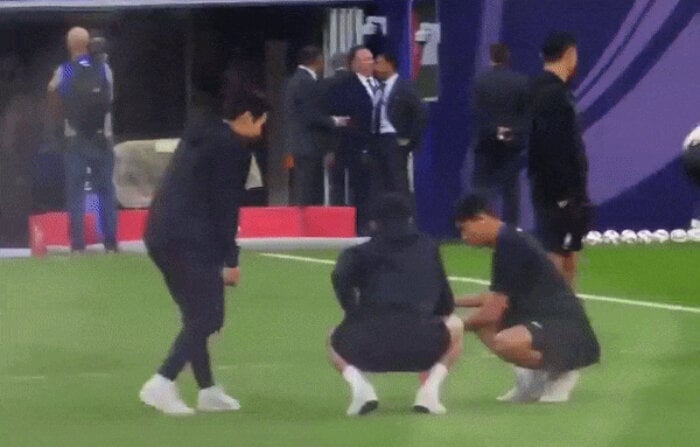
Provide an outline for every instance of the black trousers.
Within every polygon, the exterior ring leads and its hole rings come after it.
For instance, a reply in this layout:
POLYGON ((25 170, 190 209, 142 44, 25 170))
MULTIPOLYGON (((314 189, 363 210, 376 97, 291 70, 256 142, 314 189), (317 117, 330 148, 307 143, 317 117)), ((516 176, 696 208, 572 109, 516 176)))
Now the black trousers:
POLYGON ((356 209, 356 214, 357 230, 359 235, 365 235, 369 234, 368 224, 370 217, 370 210, 373 202, 378 196, 376 188, 378 172, 376 155, 371 151, 366 149, 348 154, 347 163, 349 175, 349 181, 352 192, 352 203, 356 209))
POLYGON ((302 206, 319 205, 323 204, 323 171, 324 169, 322 156, 296 156, 295 161, 294 170, 293 203, 302 206))
POLYGON ((523 151, 522 146, 510 147, 501 142, 493 140, 483 140, 478 142, 474 156, 474 170, 472 178, 472 189, 474 193, 481 196, 493 207, 500 198, 501 202, 501 217, 504 222, 518 226, 520 215, 520 183, 519 176, 523 161, 523 151))
POLYGON ((411 148, 399 146, 396 134, 382 134, 374 136, 374 145, 379 169, 378 178, 382 192, 394 192, 409 196, 408 168, 408 156, 411 148))
POLYGON ((175 380, 186 364, 190 363, 198 386, 203 389, 213 385, 213 381, 207 342, 209 336, 222 328, 224 319, 224 285, 221 273, 222 265, 208 258, 206 252, 199 249, 177 246, 149 247, 149 255, 161 272, 172 297, 180 309, 182 320, 182 328, 173 343, 169 353, 158 372, 169 380, 175 380))

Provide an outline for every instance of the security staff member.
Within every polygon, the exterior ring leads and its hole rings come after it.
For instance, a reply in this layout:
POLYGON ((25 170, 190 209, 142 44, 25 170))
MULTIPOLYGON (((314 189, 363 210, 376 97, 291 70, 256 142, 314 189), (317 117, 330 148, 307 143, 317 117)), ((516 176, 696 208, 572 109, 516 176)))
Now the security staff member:
POLYGON ((542 48, 542 53, 545 63, 544 72, 532 82, 532 129, 530 137, 529 170, 536 221, 536 233, 552 260, 573 287, 577 261, 577 252, 582 249, 582 238, 589 226, 591 210, 587 189, 588 164, 574 100, 568 86, 577 69, 577 51, 575 38, 567 33, 555 33, 547 38, 542 48))
POLYGON ((492 204, 500 196, 502 200, 501 218, 506 222, 514 225, 518 225, 520 210, 520 190, 519 173, 524 164, 524 157, 527 135, 529 131, 528 113, 528 81, 526 76, 509 69, 510 54, 507 46, 498 42, 490 46, 491 68, 479 75, 475 81, 473 109, 476 121, 477 135, 474 147, 474 170, 472 178, 472 190, 492 204))

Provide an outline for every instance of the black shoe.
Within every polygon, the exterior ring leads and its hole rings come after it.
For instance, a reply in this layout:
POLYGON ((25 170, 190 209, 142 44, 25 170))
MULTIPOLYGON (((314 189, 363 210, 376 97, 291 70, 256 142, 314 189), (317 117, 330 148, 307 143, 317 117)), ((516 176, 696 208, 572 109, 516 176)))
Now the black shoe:
POLYGON ((107 253, 119 253, 120 251, 118 244, 114 243, 105 243, 104 245, 106 254, 107 253))
POLYGON ((369 413, 370 413, 378 408, 378 401, 374 400, 365 403, 359 412, 359 415, 365 415, 369 413))

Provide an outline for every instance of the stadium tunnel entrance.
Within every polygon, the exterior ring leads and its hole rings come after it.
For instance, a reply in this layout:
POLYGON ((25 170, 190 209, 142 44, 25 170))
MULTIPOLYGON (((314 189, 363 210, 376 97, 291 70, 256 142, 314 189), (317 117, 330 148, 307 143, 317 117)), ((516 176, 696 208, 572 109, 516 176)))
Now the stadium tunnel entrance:
POLYGON ((1 119, 0 164, 0 247, 27 247, 27 217, 33 214, 64 209, 62 149, 62 125, 51 118, 46 108, 46 86, 55 68, 67 59, 64 35, 71 26, 82 26, 106 40, 106 52, 114 74, 114 96, 113 119, 115 143, 179 137, 188 115, 206 95, 219 89, 217 81, 225 70, 232 69, 253 80, 256 86, 267 93, 274 105, 265 136, 256 155, 267 184, 265 188, 250 191, 249 205, 287 202, 288 176, 283 167, 283 153, 279 124, 284 81, 295 68, 296 53, 303 45, 314 44, 323 47, 327 55, 362 41, 362 17, 374 13, 376 6, 366 1, 330 1, 324 2, 242 2, 230 1, 224 6, 189 7, 182 2, 138 2, 152 6, 139 8, 97 7, 118 2, 90 2, 90 8, 79 2, 5 2, 0 20, 0 115, 1 119), (58 4, 81 4, 79 9, 67 9, 58 4), (168 7, 168 3, 178 3, 178 8, 168 7), (27 7, 11 7, 20 3, 27 7), (54 3, 60 6, 45 7, 54 3))

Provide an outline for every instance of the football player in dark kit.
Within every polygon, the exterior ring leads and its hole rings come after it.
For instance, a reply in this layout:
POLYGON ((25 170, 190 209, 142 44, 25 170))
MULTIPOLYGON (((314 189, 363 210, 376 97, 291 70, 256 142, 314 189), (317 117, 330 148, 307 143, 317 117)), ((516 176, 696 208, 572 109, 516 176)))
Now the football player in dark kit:
POLYGON ((454 299, 457 307, 477 307, 478 310, 465 320, 465 330, 475 332, 484 344, 499 357, 516 366, 517 386, 498 399, 515 402, 567 402, 579 378, 578 369, 599 362, 600 348, 580 300, 535 239, 511 226, 504 223, 487 211, 484 199, 477 196, 468 196, 459 203, 456 213, 456 222, 463 240, 471 246, 493 248, 491 290, 476 296, 454 299))
POLYGON ((331 361, 351 387, 352 401, 347 411, 350 416, 365 414, 377 408, 378 401, 376 393, 364 372, 421 372, 423 380, 415 399, 414 410, 423 413, 441 414, 447 412, 439 399, 439 389, 450 368, 458 358, 462 349, 463 324, 460 318, 453 315, 454 301, 436 244, 416 230, 412 222, 412 209, 405 195, 395 193, 382 196, 373 208, 370 220, 371 240, 342 252, 332 275, 333 285, 339 302, 345 313, 344 319, 331 335, 329 350, 331 361))
POLYGON ((240 409, 239 403, 213 382, 207 343, 209 336, 222 329, 224 318, 224 285, 235 285, 239 282, 238 247, 235 240, 237 231, 239 210, 251 161, 251 152, 246 146, 249 141, 260 136, 267 117, 268 104, 262 96, 252 91, 243 91, 230 79, 223 89, 222 113, 201 113, 189 123, 153 200, 145 238, 149 255, 163 275, 167 287, 182 315, 182 329, 175 339, 169 354, 158 371, 141 389, 140 398, 144 403, 170 415, 188 415, 195 412, 180 399, 175 380, 186 364, 190 364, 199 389, 197 409, 201 411, 228 411, 240 409))
POLYGON ((544 63, 544 72, 532 81, 531 92, 532 125, 529 143, 529 174, 531 181, 532 197, 536 220, 536 235, 559 270, 573 287, 575 278, 577 262, 577 252, 582 249, 582 237, 587 231, 592 217, 587 188, 588 162, 573 96, 569 88, 570 81, 575 77, 578 61, 576 42, 573 36, 567 33, 554 33, 547 38, 542 48, 544 63))

